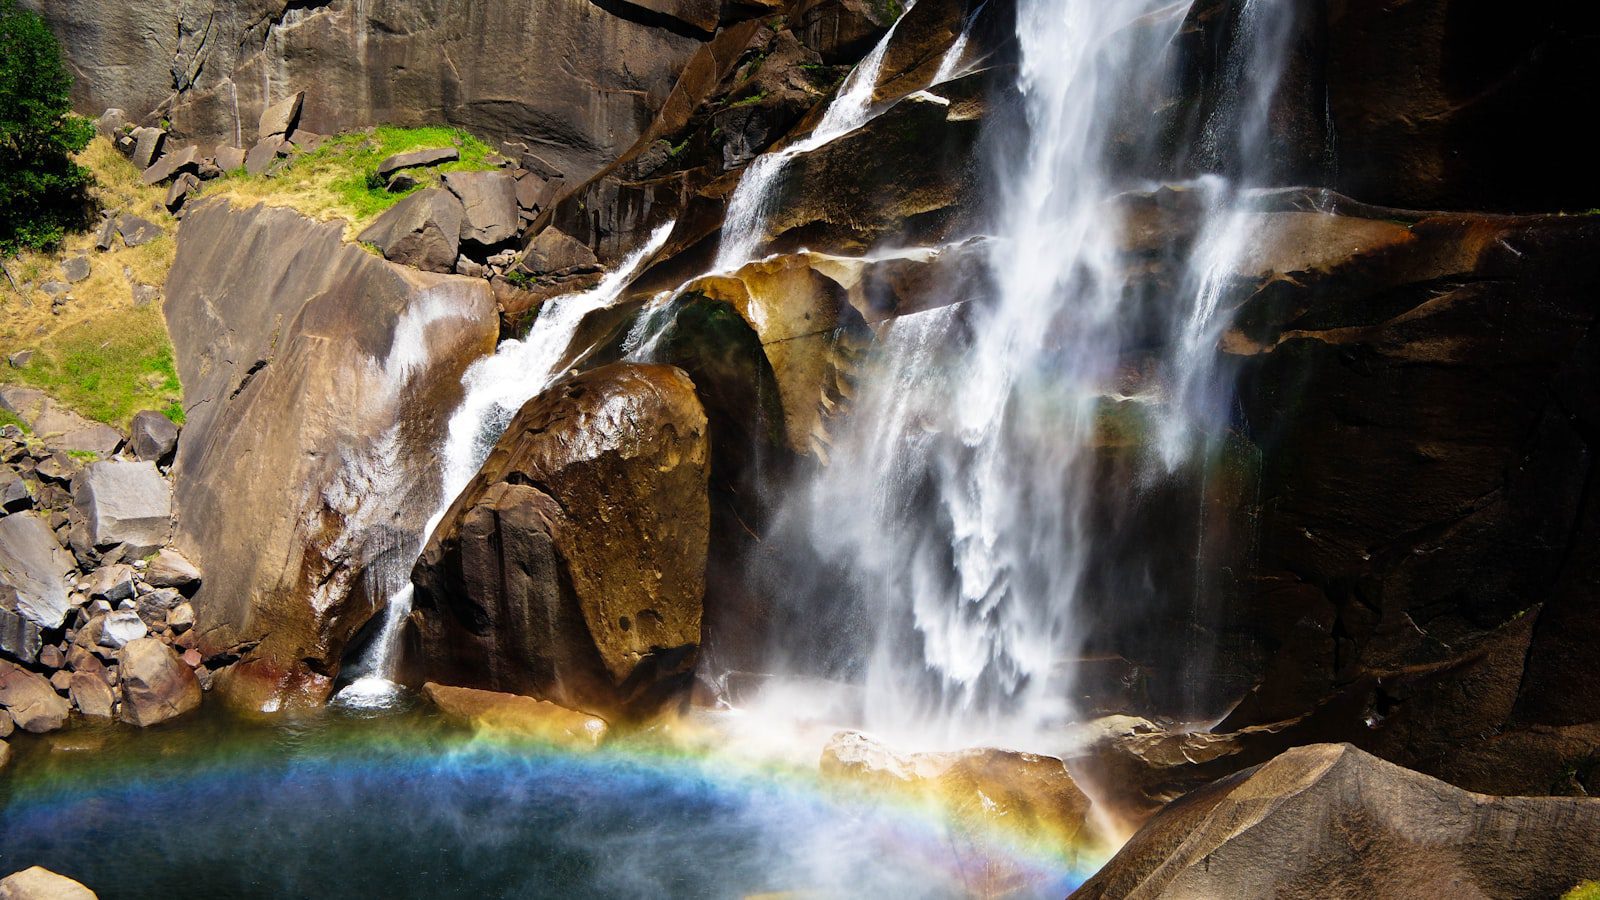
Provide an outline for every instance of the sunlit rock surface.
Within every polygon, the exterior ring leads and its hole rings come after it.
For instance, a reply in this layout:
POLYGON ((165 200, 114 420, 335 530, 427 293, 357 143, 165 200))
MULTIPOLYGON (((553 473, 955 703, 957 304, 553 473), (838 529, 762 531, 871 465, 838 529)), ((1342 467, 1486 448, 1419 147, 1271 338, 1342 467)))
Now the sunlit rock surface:
POLYGON ((603 719, 565 708, 550 702, 520 695, 443 685, 430 682, 423 686, 423 694, 448 720, 471 727, 480 733, 508 738, 526 738, 570 748, 593 749, 604 740, 608 726, 603 719))
POLYGON ((185 392, 186 426, 176 462, 176 546, 207 575, 194 600, 200 651, 215 664, 239 660, 218 682, 221 692, 238 706, 269 711, 287 704, 320 702, 331 688, 347 641, 386 601, 385 570, 407 566, 432 503, 418 501, 440 490, 435 449, 467 364, 492 349, 497 327, 487 285, 480 280, 430 274, 386 262, 341 239, 341 225, 316 223, 284 208, 240 210, 213 201, 193 208, 183 221, 165 308, 185 392))

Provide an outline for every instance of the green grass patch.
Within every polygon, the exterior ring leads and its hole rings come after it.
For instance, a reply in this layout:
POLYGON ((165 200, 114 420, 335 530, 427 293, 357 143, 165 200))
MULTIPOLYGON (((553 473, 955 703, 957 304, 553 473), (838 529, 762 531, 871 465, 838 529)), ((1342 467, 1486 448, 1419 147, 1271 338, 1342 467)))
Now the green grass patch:
POLYGON ((1600 881, 1587 881, 1579 884, 1568 891, 1562 896, 1562 900, 1600 900, 1600 881))
POLYGON ((6 377, 39 388, 89 418, 126 428, 133 414, 144 409, 158 409, 180 424, 183 420, 180 383, 175 369, 173 353, 159 309, 153 306, 131 309, 63 329, 39 345, 28 365, 9 371, 6 377))
POLYGON ((251 176, 235 170, 217 184, 217 192, 248 202, 288 205, 319 218, 343 217, 355 227, 362 227, 408 194, 437 182, 436 173, 493 169, 487 159, 493 151, 488 145, 464 130, 440 126, 418 127, 378 126, 370 129, 333 136, 312 152, 290 158, 288 165, 274 176, 251 176), (454 146, 460 159, 430 168, 409 170, 421 183, 411 191, 390 193, 376 174, 377 166, 384 158, 403 152, 454 146))
POLYGON ((16 425, 24 434, 28 434, 30 430, 25 422, 13 413, 3 408, 0 408, 0 428, 9 425, 16 425))

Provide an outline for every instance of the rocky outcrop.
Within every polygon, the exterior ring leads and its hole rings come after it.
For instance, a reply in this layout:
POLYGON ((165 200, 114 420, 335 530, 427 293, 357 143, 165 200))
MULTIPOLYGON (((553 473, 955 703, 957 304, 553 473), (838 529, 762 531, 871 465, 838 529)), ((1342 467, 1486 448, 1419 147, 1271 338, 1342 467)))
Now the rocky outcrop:
POLYGON ((520 695, 442 685, 430 682, 423 686, 423 694, 448 720, 492 736, 530 739, 569 748, 593 749, 603 742, 608 730, 606 722, 598 717, 570 710, 550 702, 520 695))
POLYGON ((44 447, 49 450, 89 452, 104 456, 115 452, 122 443, 122 437, 113 427, 88 420, 46 396, 41 390, 4 384, 0 389, 0 407, 14 414, 27 423, 34 437, 42 441, 44 447))
POLYGON ((1493 797, 1470 793, 1388 763, 1349 746, 1322 744, 1293 749, 1259 768, 1240 773, 1188 795, 1151 820, 1073 898, 1140 898, 1170 896, 1250 898, 1316 898, 1333 896, 1407 898, 1421 894, 1482 897, 1558 896, 1579 882, 1600 876, 1600 799, 1493 797))
POLYGON ((96 900, 96 894, 81 883, 38 866, 35 866, 12 874, 0 880, 0 900, 96 900))
POLYGON ((386 0, 375 3, 336 2, 139 0, 110 11, 92 0, 30 1, 60 36, 75 78, 73 100, 80 112, 93 115, 115 106, 150 124, 165 117, 179 136, 251 146, 259 129, 288 124, 323 134, 379 123, 415 125, 449 122, 490 138, 530 141, 565 170, 585 177, 632 144, 671 88, 678 70, 709 33, 705 11, 687 12, 697 4, 523 0, 496 4, 386 0), (297 121, 284 117, 285 102, 304 91, 297 121), (582 58, 582 66, 554 65, 551 60, 582 58))
POLYGON ((477 475, 451 506, 417 564, 407 668, 410 678, 528 694, 610 718, 647 712, 685 684, 700 642, 709 513, 707 491, 709 455, 705 414, 688 377, 671 367, 620 364, 597 369, 559 383, 523 406, 477 475))
POLYGON ((191 208, 179 233, 178 254, 166 286, 166 312, 184 388, 187 423, 176 461, 176 547, 207 574, 194 599, 199 651, 216 665, 238 660, 218 683, 236 705, 258 710, 321 700, 331 688, 347 639, 376 613, 393 586, 375 579, 410 556, 439 483, 433 449, 468 363, 491 348, 496 334, 493 310, 484 281, 424 273, 393 265, 341 240, 341 226, 318 224, 286 209, 238 210, 215 201, 191 208))

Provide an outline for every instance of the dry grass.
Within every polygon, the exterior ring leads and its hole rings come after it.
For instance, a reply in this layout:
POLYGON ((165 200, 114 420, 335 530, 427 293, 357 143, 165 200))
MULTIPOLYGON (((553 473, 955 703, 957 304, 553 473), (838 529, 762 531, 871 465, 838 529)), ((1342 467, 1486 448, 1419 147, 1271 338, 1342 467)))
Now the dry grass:
POLYGON ((158 306, 134 307, 133 284, 163 286, 174 257, 176 221, 164 209, 165 187, 144 187, 137 171, 106 139, 97 137, 77 159, 95 173, 94 197, 102 209, 131 212, 158 224, 166 234, 142 247, 127 248, 118 241, 110 252, 95 251, 93 232, 69 235, 60 249, 52 253, 25 252, 4 262, 13 279, 25 290, 20 293, 8 283, 0 283, 0 358, 22 349, 35 350, 34 359, 21 369, 8 368, 0 359, 0 379, 38 386, 90 417, 121 426, 141 408, 175 409, 179 391, 164 323, 158 306), (92 266, 90 277, 71 286, 72 301, 53 312, 50 297, 38 289, 43 282, 61 279, 60 265, 68 256, 86 254, 92 266))

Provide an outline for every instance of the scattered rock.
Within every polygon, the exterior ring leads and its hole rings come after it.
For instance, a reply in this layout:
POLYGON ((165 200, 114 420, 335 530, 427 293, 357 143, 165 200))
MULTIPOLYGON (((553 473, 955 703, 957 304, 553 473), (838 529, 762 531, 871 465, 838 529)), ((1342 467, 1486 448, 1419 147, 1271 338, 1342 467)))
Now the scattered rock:
MULTIPOLYGON (((11 755, 11 751, 8 743, 4 740, 0 740, 0 770, 2 770, 8 765, 11 755)), ((3 710, 0 710, 0 716, 6 715, 3 710)))
POLYGON ((92 272, 91 264, 87 256, 81 255, 73 255, 62 261, 61 268, 63 276, 68 283, 75 283, 80 282, 88 278, 92 272))
POLYGON ((413 175, 407 172, 399 172, 389 179, 385 189, 392 193, 404 193, 420 186, 421 182, 413 175))
POLYGON ((103 676, 103 673, 86 671, 71 673, 68 684, 68 696, 73 706, 85 717, 108 719, 113 718, 115 710, 115 695, 103 676))
POLYGON ((423 149, 397 154, 384 159, 378 164, 377 173, 380 178, 387 179, 401 169, 431 166, 458 160, 460 152, 452 146, 447 148, 423 149))
POLYGON ((112 249, 117 231, 117 222, 115 217, 106 217, 97 228, 95 243, 96 249, 103 252, 112 249))
MULTIPOLYGON (((192 627, 195 621, 195 613, 192 605, 186 602, 179 602, 168 612, 166 621, 168 626, 176 633, 183 633, 192 627)), ((195 658, 198 660, 198 653, 195 658)))
POLYGON ((171 548, 163 548, 151 558, 144 574, 145 581, 156 588, 187 588, 200 583, 202 573, 189 560, 176 550, 171 548))
POLYGON ((534 274, 551 274, 598 267, 598 261, 594 253, 584 244, 552 226, 544 229, 530 244, 523 257, 523 266, 534 274))
POLYGON ((452 193, 441 189, 427 189, 408 196, 382 214, 358 236, 358 241, 374 245, 386 259, 426 271, 449 273, 457 260, 461 233, 465 230, 463 205, 452 193))
POLYGON ((38 656, 39 665, 47 669, 59 669, 64 667, 66 659, 65 654, 61 647, 54 644, 42 646, 38 656))
POLYGON ((74 506, 84 516, 89 541, 98 548, 124 542, 132 556, 142 556, 155 550, 165 543, 170 530, 171 489, 152 462, 132 462, 114 460, 92 463, 73 482, 74 506))
POLYGON ((457 260, 454 270, 456 274, 471 277, 484 277, 487 270, 484 265, 462 254, 457 260))
POLYGON ((246 157, 245 167, 248 174, 254 176, 262 175, 282 156, 286 154, 291 145, 280 137, 269 136, 262 139, 250 149, 246 157))
POLYGON ((230 146, 222 146, 217 148, 215 158, 215 165, 225 173, 230 173, 245 167, 246 159, 246 150, 230 146))
POLYGON ((147 244, 161 236, 163 232, 159 226, 141 217, 128 213, 124 213, 116 218, 116 229, 127 247, 136 247, 147 244))
POLYGON ((108 108, 94 120, 97 134, 110 139, 118 136, 130 124, 125 110, 118 108, 108 108))
POLYGON ((567 747, 590 749, 598 746, 605 738, 609 726, 603 719, 546 701, 520 695, 442 685, 430 682, 424 685, 423 693, 448 719, 481 731, 530 738, 567 747))
POLYGON ((7 355, 7 363, 13 368, 23 368, 30 362, 34 354, 34 350, 22 350, 7 355))
POLYGON ((178 437, 178 428, 166 415, 154 410, 144 410, 135 414, 130 424, 129 445, 140 460, 161 463, 167 461, 175 450, 178 437))
POLYGON ((160 184, 177 177, 181 174, 192 174, 198 171, 199 161, 198 148, 192 144, 180 150, 166 154, 142 173, 141 180, 147 187, 160 184))
POLYGON ((135 128, 131 135, 134 141, 134 148, 130 158, 135 168, 142 172, 147 169, 159 159, 164 149, 167 134, 166 130, 150 127, 135 128))
POLYGON ((0 738, 7 738, 13 733, 15 728, 14 721, 10 713, 6 710, 0 708, 0 738))
POLYGON ((96 894, 81 883, 38 866, 34 866, 0 879, 0 900, 96 900, 96 894))
POLYGON ((148 628, 135 609, 115 609, 101 619, 96 645, 109 650, 120 650, 131 642, 145 638, 148 633, 148 628))
POLYGON ((1083 900, 1169 896, 1266 898, 1458 896, 1467 897, 1558 896, 1582 880, 1600 877, 1600 799, 1496 797, 1474 794, 1386 762, 1348 745, 1320 744, 1291 749, 1264 765, 1221 779, 1169 805, 1141 829, 1106 866, 1072 896, 1083 900))
POLYGON ((192 193, 200 189, 201 179, 197 174, 187 172, 178 176, 171 185, 163 203, 169 212, 176 213, 184 204, 192 193))
POLYGON ((0 655, 24 664, 36 663, 43 648, 42 632, 39 626, 11 608, 15 603, 14 590, 0 585, 0 655))
POLYGON ((157 630, 164 625, 170 625, 169 614, 174 608, 183 603, 183 596, 173 588, 161 588, 141 594, 137 599, 136 612, 151 630, 157 630))
POLYGON ((80 588, 86 590, 89 596, 101 598, 114 604, 134 596, 135 586, 135 571, 131 565, 119 563, 101 567, 93 572, 85 585, 80 582, 80 588))
POLYGON ((442 178, 445 187, 459 198, 464 208, 464 217, 460 234, 461 240, 487 247, 501 243, 515 236, 519 223, 519 217, 514 180, 504 171, 478 171, 474 172, 448 172, 442 178))
POLYGON ((0 590, 9 589, 12 599, 8 604, 17 613, 42 628, 59 628, 70 608, 66 574, 74 568, 73 560, 56 539, 46 520, 31 512, 20 512, 0 518, 0 590))
POLYGON ((160 297, 160 290, 154 286, 143 284, 133 284, 132 289, 132 298, 135 307, 145 307, 160 297))
POLYGON ((32 733, 43 733, 61 728, 66 724, 71 707, 67 700, 58 694, 47 679, 0 658, 0 706, 9 712, 17 727, 32 733))
POLYGON ((43 282, 39 286, 39 290, 47 295, 54 297, 59 297, 70 293, 71 287, 65 282, 52 280, 43 282))
POLYGON ((122 690, 121 720, 144 727, 176 718, 197 708, 201 701, 201 687, 193 669, 184 663, 173 650, 160 640, 153 638, 142 638, 128 643, 118 656, 122 690))
POLYGON ((294 130, 300 115, 304 98, 304 91, 299 91, 267 107, 263 112, 258 123, 258 138, 284 137, 294 130))
POLYGON ((18 512, 31 508, 33 504, 32 496, 22 478, 9 468, 0 468, 0 514, 18 512))

